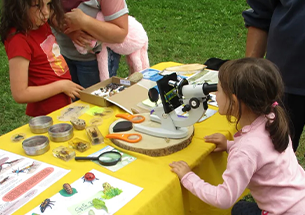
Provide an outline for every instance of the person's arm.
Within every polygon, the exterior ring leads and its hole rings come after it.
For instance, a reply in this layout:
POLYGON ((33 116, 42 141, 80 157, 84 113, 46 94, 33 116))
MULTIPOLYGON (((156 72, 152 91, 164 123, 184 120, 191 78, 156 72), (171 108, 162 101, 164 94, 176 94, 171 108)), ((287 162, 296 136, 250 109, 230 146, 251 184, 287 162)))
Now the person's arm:
POLYGON ((79 93, 83 88, 69 80, 62 80, 51 83, 46 85, 38 86, 28 86, 28 76, 29 60, 23 57, 14 57, 9 60, 9 66, 10 82, 12 95, 14 99, 17 103, 28 103, 40 101, 48 98, 60 93, 64 93, 72 98, 79 97, 79 93))
POLYGON ((125 14, 113 20, 105 22, 104 21, 100 21, 83 13, 80 9, 74 9, 65 15, 67 24, 69 26, 65 32, 67 34, 68 34, 76 30, 81 30, 86 32, 97 40, 102 42, 113 43, 122 43, 124 40, 128 32, 128 14, 125 14))
POLYGON ((255 27, 250 27, 252 26, 248 27, 247 41, 246 44, 246 51, 245 56, 248 57, 264 58, 266 52, 267 42, 268 33, 265 31, 255 27))
POLYGON ((248 0, 247 2, 252 9, 245 10, 242 14, 245 22, 245 25, 248 29, 246 48, 246 52, 245 53, 246 57, 264 57, 266 52, 267 42, 268 33, 273 13, 278 4, 278 0, 248 0))
POLYGON ((247 155, 241 152, 242 153, 236 153, 232 155, 229 154, 227 168, 222 176, 224 181, 223 183, 216 186, 210 184, 206 182, 193 172, 187 172, 181 180, 182 185, 199 198, 206 203, 219 208, 226 209, 231 207, 241 195, 247 186, 256 170, 256 164, 252 161, 251 161, 247 155))

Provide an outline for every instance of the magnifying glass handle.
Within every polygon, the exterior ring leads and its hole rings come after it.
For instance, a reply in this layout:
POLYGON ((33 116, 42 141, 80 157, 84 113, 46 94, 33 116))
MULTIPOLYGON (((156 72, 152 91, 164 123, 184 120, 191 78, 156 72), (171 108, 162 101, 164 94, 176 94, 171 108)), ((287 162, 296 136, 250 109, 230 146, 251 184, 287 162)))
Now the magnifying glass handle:
POLYGON ((75 157, 75 160, 98 160, 98 158, 96 157, 75 157))

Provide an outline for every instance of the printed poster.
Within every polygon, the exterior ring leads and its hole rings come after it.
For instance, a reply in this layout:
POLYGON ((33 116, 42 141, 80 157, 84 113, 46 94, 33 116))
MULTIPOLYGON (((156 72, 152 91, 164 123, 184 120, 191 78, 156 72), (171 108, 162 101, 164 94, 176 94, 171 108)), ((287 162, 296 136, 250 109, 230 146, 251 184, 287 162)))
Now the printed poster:
POLYGON ((2 150, 0 148, 0 215, 6 215, 11 214, 17 210, 61 178, 71 170, 66 170, 49 164, 38 161, 2 150))
MULTIPOLYGON (((86 215, 90 214, 101 215, 111 215, 119 210, 143 190, 143 188, 137 186, 113 177, 93 169, 89 172, 94 175, 94 180, 89 181, 82 177, 71 184, 73 191, 69 196, 64 189, 50 198, 52 205, 51 207, 47 207, 42 215, 52 215, 56 214, 65 215, 86 215)), ((26 215, 38 214, 42 214, 40 211, 40 206, 38 206, 31 211, 26 215)))

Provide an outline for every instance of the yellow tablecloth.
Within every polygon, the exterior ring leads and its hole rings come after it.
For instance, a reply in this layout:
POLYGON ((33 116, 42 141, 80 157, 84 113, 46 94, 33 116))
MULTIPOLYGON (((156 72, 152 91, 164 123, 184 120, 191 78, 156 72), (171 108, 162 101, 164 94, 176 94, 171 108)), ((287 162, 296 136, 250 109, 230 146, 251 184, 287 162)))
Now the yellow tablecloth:
MULTIPOLYGON (((207 215, 230 214, 230 209, 226 210, 221 210, 208 205, 204 203, 185 189, 181 187, 178 177, 170 171, 168 164, 173 161, 184 160, 190 165, 194 172, 208 182, 215 185, 222 183, 222 174, 226 167, 226 153, 211 153, 215 146, 212 144, 204 142, 203 137, 216 132, 223 133, 226 137, 231 139, 235 131, 234 125, 230 125, 225 118, 217 113, 201 123, 195 123, 195 133, 191 143, 188 147, 180 151, 170 155, 161 157, 151 157, 122 149, 119 149, 137 158, 136 160, 116 172, 112 172, 92 162, 77 162, 73 160, 66 162, 52 156, 52 150, 61 145, 68 146, 67 142, 60 143, 50 142, 51 149, 45 154, 31 158, 67 169, 71 170, 68 174, 52 185, 47 189, 13 214, 25 214, 35 207, 41 204, 44 199, 49 198, 61 190, 64 183, 72 183, 79 178, 92 169, 95 169, 112 176, 136 185, 143 188, 142 192, 133 199, 116 213, 116 215, 157 215, 172 215, 195 214, 207 215)), ((24 133, 29 137, 34 135, 30 130, 27 124, 0 137, 0 148, 27 157, 22 148, 21 142, 17 143, 11 142, 11 136, 18 133, 24 133)), ((110 140, 105 139, 105 143, 93 146, 87 151, 83 153, 76 152, 76 156, 85 156, 93 153, 108 145, 116 147, 110 140)), ((113 117, 105 120, 99 128, 103 135, 107 135, 109 126, 115 119, 114 115, 113 117)), ((169 66, 180 65, 176 63, 170 62, 155 65, 153 68, 161 70, 169 66)), ((74 130, 74 137, 78 137, 82 139, 88 139, 84 130, 80 131, 74 130)), ((49 115, 54 119, 54 124, 59 123, 57 119, 61 110, 58 110, 49 115)), ((85 113, 80 118, 88 121, 93 117, 85 113)), ((123 111, 112 105, 115 114, 123 111)), ((77 103, 84 103, 81 100, 77 103)))

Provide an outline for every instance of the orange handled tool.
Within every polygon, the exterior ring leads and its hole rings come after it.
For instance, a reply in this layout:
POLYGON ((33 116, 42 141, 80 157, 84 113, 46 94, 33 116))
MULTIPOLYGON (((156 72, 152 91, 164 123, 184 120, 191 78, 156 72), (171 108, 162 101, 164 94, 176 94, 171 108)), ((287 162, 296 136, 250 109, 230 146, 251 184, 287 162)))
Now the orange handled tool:
POLYGON ((142 138, 142 135, 137 133, 111 133, 113 134, 109 134, 104 137, 112 139, 118 139, 131 143, 135 143, 139 142, 142 138))
POLYGON ((119 117, 125 119, 133 123, 140 123, 144 121, 145 119, 146 118, 142 115, 133 115, 125 113, 121 114, 117 114, 114 116, 119 117))

